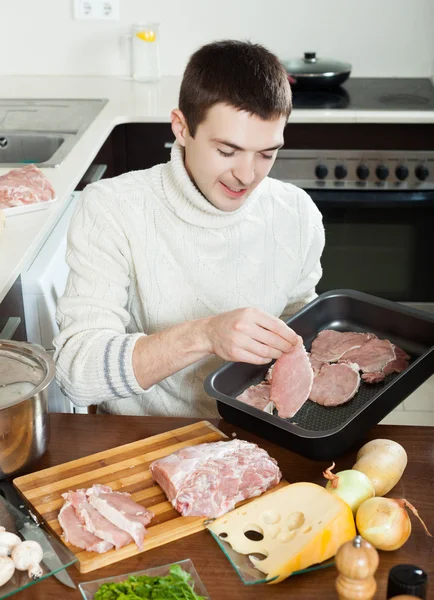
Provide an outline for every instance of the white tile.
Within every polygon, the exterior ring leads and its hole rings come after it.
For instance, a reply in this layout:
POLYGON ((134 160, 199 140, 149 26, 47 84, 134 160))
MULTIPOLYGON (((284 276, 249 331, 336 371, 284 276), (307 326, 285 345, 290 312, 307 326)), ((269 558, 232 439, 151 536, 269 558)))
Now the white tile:
POLYGON ((434 412, 434 374, 423 384, 409 396, 407 397, 403 403, 406 411, 421 411, 434 412))
MULTIPOLYGON (((380 424, 397 425, 422 426, 429 426, 434 427, 434 411, 398 411, 394 410, 381 421, 380 424)), ((434 430, 433 432, 433 440, 434 438, 434 430)))

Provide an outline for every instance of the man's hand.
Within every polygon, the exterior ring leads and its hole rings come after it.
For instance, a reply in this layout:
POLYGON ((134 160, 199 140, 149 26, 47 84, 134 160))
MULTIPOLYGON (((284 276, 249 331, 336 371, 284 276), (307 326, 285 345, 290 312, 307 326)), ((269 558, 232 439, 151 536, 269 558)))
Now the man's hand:
POLYGON ((289 352, 297 342, 298 335, 280 319, 255 308, 242 308, 218 315, 204 320, 204 332, 209 344, 209 350, 225 360, 255 364, 265 364, 280 357, 282 353, 289 352))

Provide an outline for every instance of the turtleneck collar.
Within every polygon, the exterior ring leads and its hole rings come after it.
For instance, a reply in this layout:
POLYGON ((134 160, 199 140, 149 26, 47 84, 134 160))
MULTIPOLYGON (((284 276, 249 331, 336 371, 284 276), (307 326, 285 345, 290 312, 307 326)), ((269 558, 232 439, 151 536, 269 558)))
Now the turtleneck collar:
POLYGON ((200 227, 217 228, 232 226, 244 218, 252 209, 257 202, 261 194, 265 180, 250 194, 243 205, 235 211, 231 212, 222 211, 211 204, 196 187, 192 181, 185 167, 184 158, 184 148, 176 141, 172 148, 170 161, 162 167, 162 182, 164 195, 169 204, 178 217, 187 222, 200 227))

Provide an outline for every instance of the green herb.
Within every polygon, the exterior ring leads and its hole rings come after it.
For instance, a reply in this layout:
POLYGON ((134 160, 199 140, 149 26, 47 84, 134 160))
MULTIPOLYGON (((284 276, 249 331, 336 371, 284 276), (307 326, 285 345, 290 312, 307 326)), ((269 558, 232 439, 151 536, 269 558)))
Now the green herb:
POLYGON ((169 575, 163 577, 137 576, 131 576, 125 581, 118 583, 106 583, 101 585, 94 596, 94 600, 141 600, 145 599, 160 600, 205 600, 205 597, 197 595, 194 591, 194 584, 190 585, 191 575, 182 569, 180 565, 176 564, 170 567, 169 575))

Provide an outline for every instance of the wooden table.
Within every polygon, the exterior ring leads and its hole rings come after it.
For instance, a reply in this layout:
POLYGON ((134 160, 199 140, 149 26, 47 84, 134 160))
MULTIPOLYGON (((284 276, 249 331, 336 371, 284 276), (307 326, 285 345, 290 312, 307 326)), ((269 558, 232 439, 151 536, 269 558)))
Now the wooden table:
MULTIPOLYGON (((245 586, 208 532, 204 531, 88 574, 80 575, 74 565, 67 569, 75 583, 132 572, 190 558, 193 562, 212 600, 297 599, 313 599, 320 596, 321 600, 336 599, 334 583, 336 575, 335 567, 293 577, 277 585, 263 585, 245 586)), ((193 419, 134 417, 105 415, 51 414, 51 439, 48 451, 31 470, 35 471, 192 423, 193 419)), ((434 532, 434 427, 377 426, 371 431, 369 438, 390 438, 402 444, 408 453, 409 463, 402 479, 390 495, 406 498, 416 506, 429 528, 434 532)), ((430 587, 428 598, 434 598, 434 539, 427 537, 418 521, 412 517, 413 533, 402 549, 390 553, 380 552, 380 565, 376 575, 378 587, 376 599, 385 599, 388 573, 391 567, 400 563, 410 563, 427 570, 430 587)), ((290 482, 311 481, 323 485, 322 470, 330 465, 304 458, 217 418, 213 423, 228 435, 235 431, 239 438, 258 443, 276 458, 285 478, 290 482)), ((80 592, 64 586, 52 576, 15 595, 18 600, 69 600, 82 598, 80 592)), ((356 449, 346 454, 338 460, 336 471, 351 467, 354 463, 356 449)))

